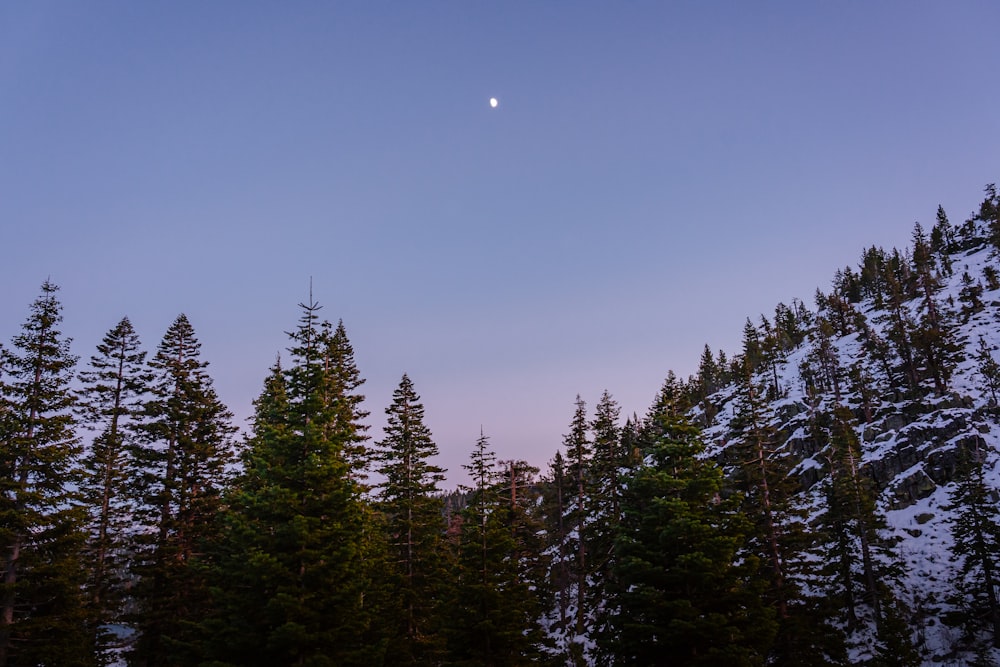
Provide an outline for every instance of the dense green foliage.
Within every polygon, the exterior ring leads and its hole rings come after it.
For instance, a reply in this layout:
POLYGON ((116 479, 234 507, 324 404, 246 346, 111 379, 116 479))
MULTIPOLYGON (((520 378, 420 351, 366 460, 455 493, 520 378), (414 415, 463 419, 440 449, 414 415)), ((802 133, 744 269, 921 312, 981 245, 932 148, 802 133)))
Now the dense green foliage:
MULTIPOLYGON (((45 281, 20 333, 0 353, 0 665, 303 665, 915 665, 935 659, 988 663, 1000 656, 1000 523, 995 429, 1000 370, 990 341, 997 342, 1000 230, 997 190, 990 185, 978 212, 956 229, 941 208, 929 235, 917 224, 907 250, 866 248, 858 266, 837 270, 830 293, 817 292, 815 311, 796 300, 744 324, 742 350, 732 356, 705 346, 695 374, 685 380, 670 371, 646 415, 625 417, 610 391, 600 395, 591 413, 577 395, 565 434, 544 474, 524 461, 500 459, 485 435, 470 439, 469 485, 447 494, 421 397, 405 373, 393 395, 380 439, 370 442, 362 378, 345 326, 322 320, 311 294, 290 337, 286 359, 278 359, 265 377, 248 431, 238 440, 231 415, 215 393, 193 326, 178 315, 149 359, 127 317, 109 331, 77 376, 54 285, 45 281), (906 587, 909 563, 885 517, 945 489, 944 553, 954 594, 946 600, 915 597, 906 587), (950 645, 928 648, 927 633, 946 625, 950 645), (909 439, 881 459, 871 454, 904 431, 909 439), (974 252, 989 259, 977 269, 962 260, 974 252), (937 409, 940 419, 912 425, 937 409)), ((901 529, 916 540, 935 517, 927 511, 901 529)))

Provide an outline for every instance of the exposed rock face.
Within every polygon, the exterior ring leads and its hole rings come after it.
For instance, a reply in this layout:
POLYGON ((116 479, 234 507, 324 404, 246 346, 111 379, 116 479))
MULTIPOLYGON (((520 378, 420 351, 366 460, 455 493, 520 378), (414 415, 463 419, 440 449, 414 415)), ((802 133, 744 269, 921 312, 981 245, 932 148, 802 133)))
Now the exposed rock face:
MULTIPOLYGON (((983 462, 988 485, 1000 490, 1000 415, 983 371, 983 348, 1000 359, 1000 289, 984 293, 979 309, 969 305, 966 282, 959 280, 963 272, 977 279, 987 266, 1000 267, 991 248, 976 244, 952 275, 940 271, 932 300, 940 330, 931 330, 927 294, 916 291, 892 313, 884 298, 878 309, 871 300, 828 299, 818 311, 802 343, 786 350, 754 376, 758 395, 778 396, 763 409, 771 432, 771 456, 789 457, 811 520, 825 513, 824 481, 830 476, 831 440, 822 425, 838 408, 849 408, 860 454, 860 470, 878 494, 878 508, 889 523, 884 538, 894 543, 905 572, 897 595, 915 610, 911 623, 918 624, 927 662, 961 659, 953 637, 961 632, 949 624, 957 605, 954 589, 957 567, 951 552, 954 511, 950 499, 960 461, 968 454, 983 462), (946 373, 933 377, 934 354, 945 360, 946 373), (924 341, 940 334, 941 350, 931 350, 924 341), (899 331, 907 331, 909 338, 901 344, 899 331)), ((705 441, 713 444, 707 452, 730 471, 741 464, 728 450, 743 437, 741 385, 733 383, 709 397, 697 415, 702 424, 708 415, 705 441)))

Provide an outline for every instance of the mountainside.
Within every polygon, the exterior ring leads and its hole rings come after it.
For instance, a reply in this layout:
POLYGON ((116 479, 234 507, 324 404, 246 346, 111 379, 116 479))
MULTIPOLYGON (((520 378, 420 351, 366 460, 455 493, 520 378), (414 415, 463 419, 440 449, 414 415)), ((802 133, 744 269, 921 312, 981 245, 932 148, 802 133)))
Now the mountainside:
MULTIPOLYGON (((742 353, 730 364, 706 351, 698 377, 690 379, 688 389, 697 403, 688 415, 702 426, 707 456, 719 460, 731 477, 747 466, 736 446, 748 439, 747 396, 766 397, 760 409, 770 436, 769 456, 783 461, 798 484, 792 503, 811 531, 831 512, 831 491, 837 455, 821 424, 841 409, 855 437, 859 458, 854 462, 884 522, 873 535, 888 548, 872 556, 896 576, 883 580, 902 611, 924 663, 966 664, 977 656, 985 664, 1000 664, 1000 651, 989 646, 990 606, 996 604, 996 592, 962 587, 983 577, 981 560, 996 560, 997 548, 988 525, 978 532, 987 558, 976 555, 977 542, 966 534, 956 545, 956 528, 973 508, 963 507, 959 482, 980 476, 987 506, 995 506, 1000 486, 1000 422, 996 394, 1000 374, 995 360, 1000 342, 1000 263, 996 243, 996 194, 991 185, 980 212, 955 231, 941 210, 929 239, 917 224, 912 247, 903 252, 867 249, 858 268, 837 271, 831 294, 816 293, 816 309, 778 307, 773 321, 747 322, 742 353)), ((848 630, 848 650, 853 663, 873 656, 876 633, 860 622, 848 630)), ((833 557, 821 548, 810 556, 819 559, 833 557)), ((996 588, 991 571, 983 587, 996 588)))

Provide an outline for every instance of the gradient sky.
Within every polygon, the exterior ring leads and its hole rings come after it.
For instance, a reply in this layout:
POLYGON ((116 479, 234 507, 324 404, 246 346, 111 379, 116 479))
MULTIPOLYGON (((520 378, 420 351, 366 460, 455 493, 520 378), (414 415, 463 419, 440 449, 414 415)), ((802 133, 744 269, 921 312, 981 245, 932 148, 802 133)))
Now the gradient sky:
POLYGON ((828 288, 835 268, 856 263, 865 245, 905 246, 915 220, 931 227, 939 203, 959 223, 979 204, 985 183, 1000 181, 999 3, 995 2, 315 2, 32 2, 0 2, 0 341, 15 336, 46 276, 62 287, 66 331, 83 361, 123 315, 129 315, 150 351, 179 312, 191 318, 220 395, 243 423, 312 286, 328 320, 343 319, 354 346, 376 435, 401 374, 410 374, 454 485, 482 426, 501 458, 524 458, 543 468, 561 442, 579 392, 592 408, 606 387, 629 413, 646 411, 668 370, 693 374, 704 343, 736 353, 744 320, 828 288))

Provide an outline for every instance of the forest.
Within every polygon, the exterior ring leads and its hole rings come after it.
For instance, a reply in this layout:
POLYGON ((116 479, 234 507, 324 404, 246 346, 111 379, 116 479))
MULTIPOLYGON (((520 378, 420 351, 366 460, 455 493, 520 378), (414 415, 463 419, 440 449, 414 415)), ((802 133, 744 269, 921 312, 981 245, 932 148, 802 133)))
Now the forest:
POLYGON ((551 665, 994 665, 1000 661, 1000 457, 1000 361, 1000 197, 990 184, 978 209, 956 226, 940 206, 928 233, 918 222, 904 249, 864 248, 859 263, 836 270, 829 289, 746 321, 740 351, 705 350, 695 374, 684 379, 669 371, 645 415, 625 415, 612 395, 567 401, 566 435, 544 470, 501 456, 485 432, 470 440, 467 486, 447 490, 417 388, 404 374, 387 407, 383 437, 370 437, 363 379, 345 326, 321 318, 317 301, 302 303, 283 355, 267 373, 245 434, 217 395, 193 325, 180 314, 151 351, 124 316, 84 360, 74 356, 63 328, 57 285, 46 280, 17 333, 0 350, 0 540, 4 562, 0 596, 0 666, 551 665))

